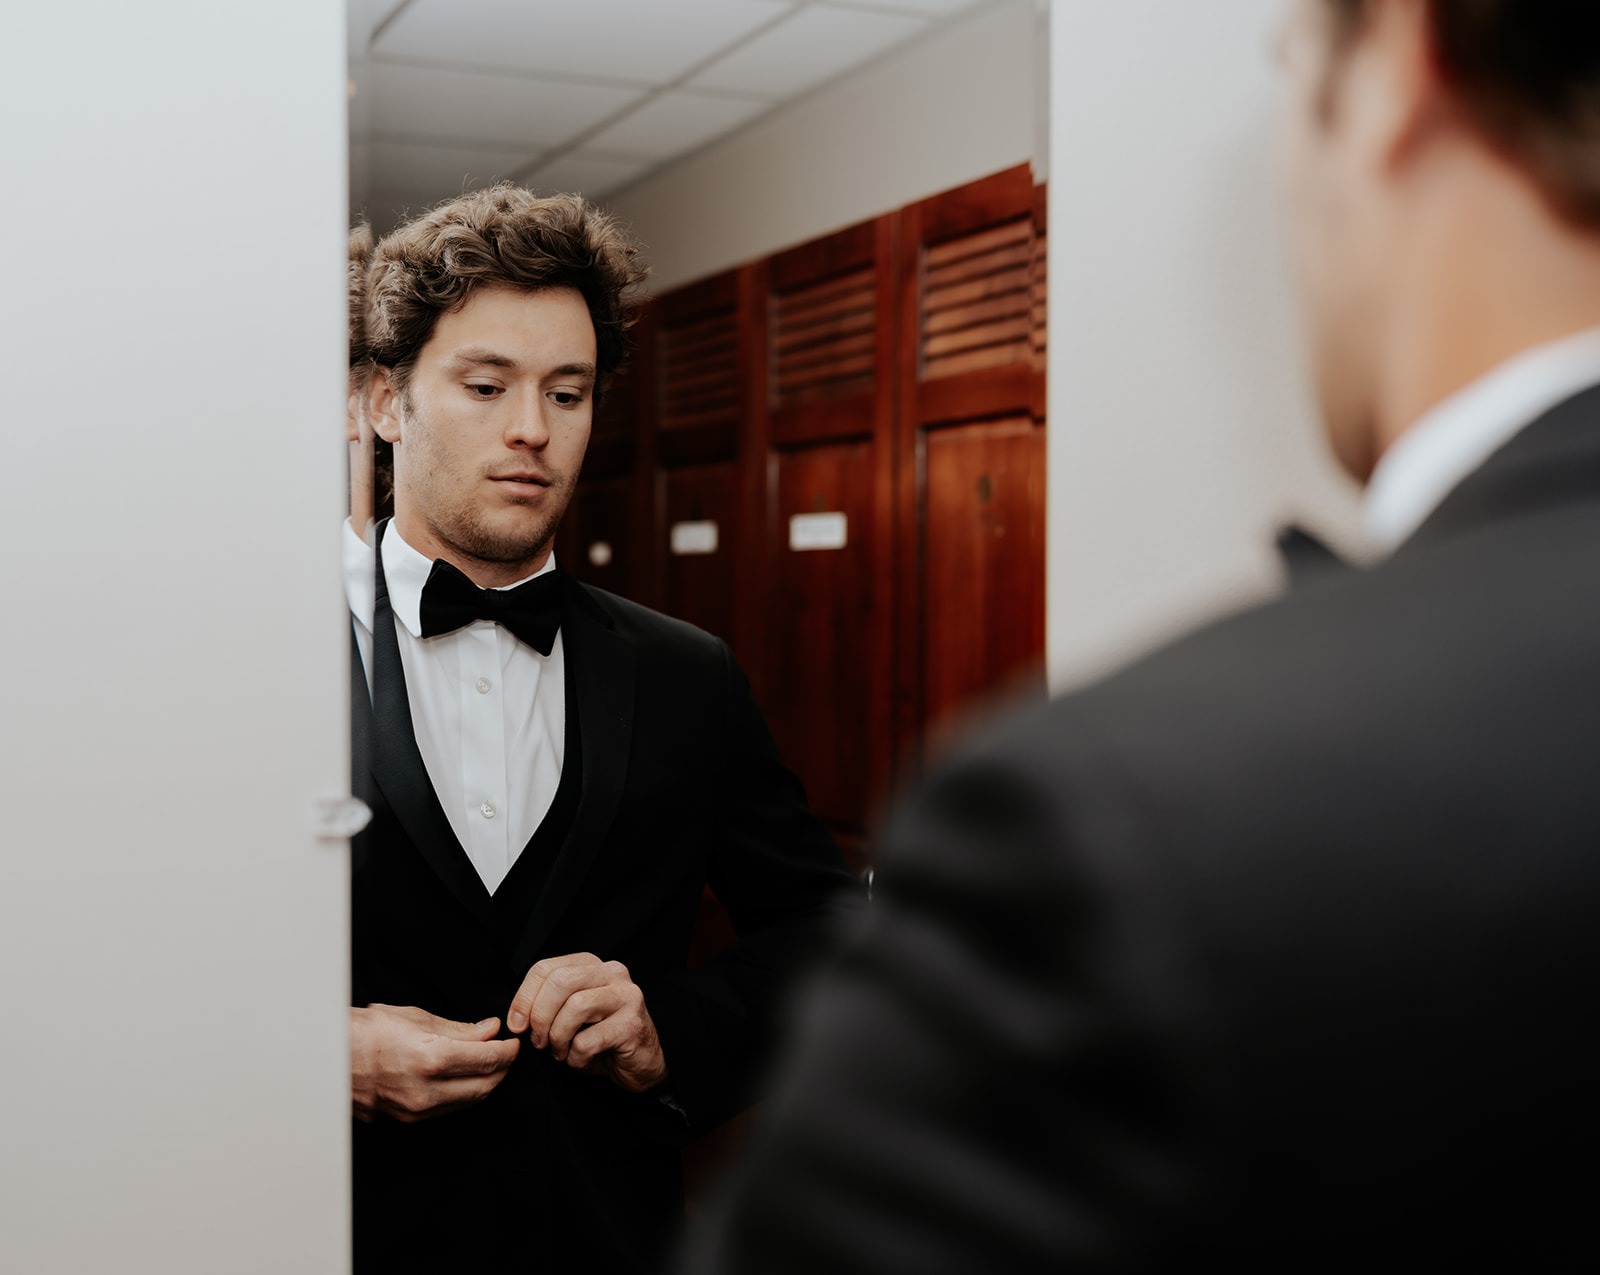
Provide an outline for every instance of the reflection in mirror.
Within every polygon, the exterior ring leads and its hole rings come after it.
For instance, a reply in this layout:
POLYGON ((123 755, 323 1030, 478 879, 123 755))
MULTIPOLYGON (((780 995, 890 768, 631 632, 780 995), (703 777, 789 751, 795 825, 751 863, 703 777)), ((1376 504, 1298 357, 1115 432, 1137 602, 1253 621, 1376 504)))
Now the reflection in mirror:
POLYGON ((981 706, 1038 681, 1043 659, 1045 189, 1038 176, 1042 9, 1031 1, 916 0, 874 7, 781 0, 595 0, 582 6, 493 0, 350 0, 351 209, 376 235, 351 234, 350 526, 344 549, 353 620, 353 782, 376 816, 355 847, 353 1063, 357 1269, 417 1258, 418 1234, 494 1236, 514 1262, 530 1236, 574 1226, 573 1256, 655 1270, 681 1218, 738 1148, 788 981, 816 957, 871 861, 872 825, 889 792, 981 706), (652 267, 648 297, 630 287, 642 259, 652 267), (626 313, 628 357, 612 339, 626 313))

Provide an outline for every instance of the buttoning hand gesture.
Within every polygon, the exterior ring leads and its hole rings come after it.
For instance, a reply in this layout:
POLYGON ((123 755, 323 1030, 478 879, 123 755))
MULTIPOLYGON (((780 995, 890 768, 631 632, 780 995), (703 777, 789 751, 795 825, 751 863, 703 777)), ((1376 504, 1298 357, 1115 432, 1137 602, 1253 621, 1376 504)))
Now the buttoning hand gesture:
POLYGON ((472 1025, 443 1019, 418 1008, 377 1004, 351 1010, 352 1099, 355 1116, 369 1123, 380 1111, 408 1123, 454 1111, 481 1101, 503 1081, 518 1052, 521 1042, 496 1040, 500 1020, 493 1018, 472 1025))
POLYGON ((528 1030, 531 1044, 582 1072, 605 1075, 627 1092, 641 1093, 665 1081, 668 1071, 657 1034, 641 993, 622 964, 585 953, 543 959, 531 968, 507 1013, 507 1025, 514 1034, 528 1030))

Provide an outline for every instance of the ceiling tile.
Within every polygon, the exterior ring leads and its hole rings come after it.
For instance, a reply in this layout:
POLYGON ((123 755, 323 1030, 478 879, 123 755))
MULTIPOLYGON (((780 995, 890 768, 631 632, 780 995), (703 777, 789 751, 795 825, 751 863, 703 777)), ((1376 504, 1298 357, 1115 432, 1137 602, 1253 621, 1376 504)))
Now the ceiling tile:
POLYGON ((655 165, 651 161, 591 155, 581 151, 567 155, 532 173, 524 184, 541 195, 560 193, 577 193, 596 200, 642 175, 655 165))
POLYGON ((438 191, 416 190, 399 191, 393 190, 369 191, 363 198, 359 206, 353 208, 352 212, 364 215, 376 236, 381 237, 397 226, 420 214, 444 197, 438 191))
POLYGON ((734 41, 794 9, 787 0, 557 0, 418 0, 381 34, 373 52, 433 59, 462 65, 538 70, 571 77, 619 79, 659 85, 669 82, 734 41))
POLYGON ((917 17, 812 7, 729 54, 693 80, 693 85, 743 91, 764 90, 777 95, 793 95, 822 82, 927 29, 928 21, 917 17))
POLYGON ((389 64, 375 61, 367 66, 368 120, 375 131, 504 143, 525 148, 530 153, 557 145, 639 98, 641 90, 586 84, 557 83, 541 79, 389 64))
POLYGON ((365 57, 366 47, 372 33, 383 19, 394 7, 396 0, 346 0, 347 56, 352 60, 365 57))
POLYGON ((772 102, 681 91, 666 92, 588 141, 593 147, 663 161, 713 140, 771 108, 772 102))
POLYGON ((530 158, 528 152, 515 149, 492 150, 439 145, 422 145, 376 138, 370 144, 368 167, 369 188, 375 190, 434 191, 441 198, 487 184, 524 166, 530 158))

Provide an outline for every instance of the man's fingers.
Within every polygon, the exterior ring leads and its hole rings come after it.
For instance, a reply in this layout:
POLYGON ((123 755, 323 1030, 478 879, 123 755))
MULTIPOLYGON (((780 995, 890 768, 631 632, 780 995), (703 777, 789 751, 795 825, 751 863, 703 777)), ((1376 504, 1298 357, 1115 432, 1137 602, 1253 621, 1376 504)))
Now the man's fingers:
POLYGON ((546 1035, 549 1048, 556 1059, 565 1060, 570 1041, 588 1024, 596 1023, 616 1013, 629 1003, 625 988, 613 983, 578 991, 568 997, 551 1022, 546 1035))
POLYGON ((489 1075, 436 1080, 387 1103, 390 1114, 407 1123, 446 1114, 476 1104, 489 1096, 505 1078, 507 1072, 502 1071, 489 1075))
POLYGON ((435 1034, 467 1041, 489 1041, 494 1039, 498 1033, 500 1020, 496 1016, 473 1023, 461 1023, 450 1020, 439 1018, 431 1025, 435 1034))
POLYGON ((577 967, 601 965, 599 958, 590 953, 577 953, 541 960, 530 969, 508 1010, 507 1025, 512 1032, 518 1034, 527 1029, 532 1018, 535 1002, 553 975, 560 971, 577 967))
POLYGON ((439 1038, 430 1052, 430 1074, 435 1077, 475 1077, 501 1073, 508 1069, 517 1056, 520 1046, 519 1040, 475 1042, 439 1038))
POLYGON ((586 1070, 602 1055, 628 1043, 633 1033, 633 1027, 624 1015, 613 1015, 578 1032, 572 1040, 565 1059, 568 1065, 578 1070, 586 1070))

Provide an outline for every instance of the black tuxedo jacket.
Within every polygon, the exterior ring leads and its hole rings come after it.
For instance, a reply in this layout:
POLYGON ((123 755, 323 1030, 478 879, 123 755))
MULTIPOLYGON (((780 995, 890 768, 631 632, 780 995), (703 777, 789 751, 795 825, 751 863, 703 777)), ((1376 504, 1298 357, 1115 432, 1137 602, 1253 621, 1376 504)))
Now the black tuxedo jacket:
POLYGON ((694 1268, 719 1272, 1574 1270, 1600 1267, 1595 1208, 1600 1140, 1600 388, 1575 397, 1529 427, 1456 489, 1394 557, 1370 571, 1320 572, 1283 600, 1212 626, 1093 688, 1027 712, 954 758, 901 813, 884 849, 865 931, 813 998, 808 1048, 772 1105, 779 1114, 694 1268))
POLYGON ((380 572, 372 699, 358 664, 352 683, 357 781, 376 816, 353 850, 353 1004, 409 1004, 467 1023, 504 1014, 530 966, 545 956, 584 952, 624 963, 640 986, 662 1042, 674 1107, 652 1094, 630 1097, 606 1080, 581 1075, 525 1043, 509 1075, 489 1099, 468 1110, 406 1125, 387 1118, 355 1126, 356 1268, 402 1272, 464 1262, 486 1270, 653 1270, 683 1211, 677 1152, 682 1143, 750 1103, 760 1078, 778 1004, 793 973, 816 955, 854 894, 854 883, 829 835, 808 811, 800 785, 779 758, 743 676, 723 643, 696 629, 567 579, 562 618, 569 731, 562 789, 545 824, 492 898, 449 828, 418 753, 380 572), (708 881, 734 921, 739 941, 706 969, 684 967, 703 887, 708 881))

